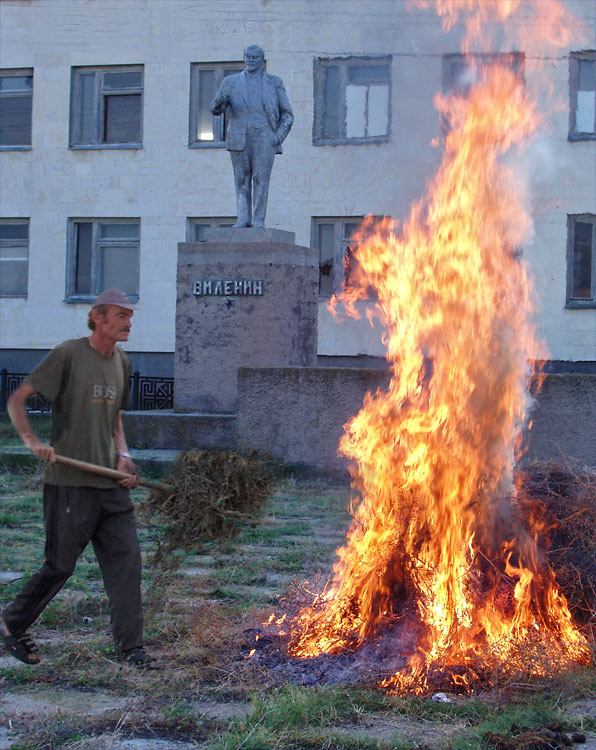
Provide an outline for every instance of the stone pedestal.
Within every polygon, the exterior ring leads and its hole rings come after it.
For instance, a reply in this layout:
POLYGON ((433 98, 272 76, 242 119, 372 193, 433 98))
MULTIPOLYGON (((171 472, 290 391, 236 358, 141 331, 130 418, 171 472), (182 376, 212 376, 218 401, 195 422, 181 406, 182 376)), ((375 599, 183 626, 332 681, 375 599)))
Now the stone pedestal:
POLYGON ((209 241, 198 243, 179 243, 178 250, 174 408, 176 412, 198 412, 213 414, 231 414, 236 412, 238 368, 242 366, 273 367, 316 365, 317 338, 318 250, 291 244, 293 234, 275 229, 213 230, 209 241))

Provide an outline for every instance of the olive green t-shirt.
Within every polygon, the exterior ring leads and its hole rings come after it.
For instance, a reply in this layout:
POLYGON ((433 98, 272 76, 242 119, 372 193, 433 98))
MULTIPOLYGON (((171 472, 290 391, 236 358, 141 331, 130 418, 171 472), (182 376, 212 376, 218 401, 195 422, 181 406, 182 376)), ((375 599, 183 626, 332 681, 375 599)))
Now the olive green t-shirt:
MULTIPOLYGON (((31 372, 26 380, 28 384, 52 403, 52 418, 51 443, 56 453, 109 468, 116 468, 117 456, 113 437, 117 422, 118 411, 128 406, 129 380, 132 370, 130 362, 120 347, 116 346, 111 357, 105 357, 91 347, 88 338, 67 340, 58 346, 31 372)), ((44 482, 55 485, 109 488, 117 486, 117 481, 60 464, 55 463, 45 469, 44 482)))

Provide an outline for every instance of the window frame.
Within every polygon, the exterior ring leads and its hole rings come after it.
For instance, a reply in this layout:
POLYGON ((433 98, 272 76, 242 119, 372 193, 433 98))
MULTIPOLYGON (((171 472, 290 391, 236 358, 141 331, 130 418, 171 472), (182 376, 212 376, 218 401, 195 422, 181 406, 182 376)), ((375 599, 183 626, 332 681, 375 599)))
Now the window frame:
POLYGON ((138 277, 137 286, 139 292, 127 294, 130 300, 137 302, 140 296, 140 275, 141 219, 132 217, 74 217, 68 219, 67 243, 65 303, 88 302, 94 300, 101 291, 99 285, 101 274, 101 246, 118 245, 130 245, 136 247, 137 255, 137 273, 138 277), (88 294, 77 292, 76 287, 77 247, 77 224, 92 224, 91 253, 91 290, 88 294), (100 225, 130 224, 138 226, 138 239, 127 241, 118 238, 112 242, 108 239, 99 237, 100 225))
POLYGON ((0 99, 7 98, 23 98, 28 97, 30 100, 29 124, 30 138, 27 144, 0 145, 0 151, 24 151, 32 149, 33 121, 32 117, 33 113, 34 68, 11 68, 9 69, 0 69, 0 78, 21 77, 31 77, 32 83, 30 92, 24 91, 16 91, 4 92, 0 90, 0 99))
POLYGON ((186 242, 203 242, 206 240, 200 240, 196 238, 196 231, 195 227, 200 226, 204 226, 210 228, 222 228, 222 225, 235 224, 238 218, 234 217, 226 217, 221 216, 217 217, 188 217, 187 222, 186 242))
POLYGON ((144 64, 136 65, 77 66, 71 68, 71 91, 70 114, 69 148, 74 150, 121 149, 141 149, 143 145, 144 105, 144 64), (112 96, 127 95, 140 95, 140 105, 139 140, 119 143, 106 142, 101 140, 105 122, 105 100, 108 95, 112 96), (94 74, 93 120, 94 124, 94 141, 89 143, 80 142, 80 135, 81 125, 78 115, 78 109, 81 94, 80 73, 94 74), (103 82, 103 74, 114 72, 124 73, 131 72, 141 72, 141 85, 137 87, 114 89, 105 89, 103 82))
POLYGON ((391 137, 392 115, 392 67, 393 57, 391 53, 383 55, 346 55, 331 57, 315 57, 313 63, 313 100, 314 104, 313 123, 313 146, 359 145, 381 143, 387 143, 391 137), (348 79, 348 67, 358 65, 362 67, 383 65, 387 65, 389 69, 387 85, 387 133, 382 135, 350 137, 346 135, 346 121, 347 117, 346 90, 348 79), (340 126, 343 132, 337 137, 330 138, 323 135, 324 121, 324 101, 325 69, 336 66, 340 69, 339 94, 340 126))
POLYGON ((596 308, 596 214, 583 213, 585 214, 571 214, 567 216, 567 273, 566 296, 566 309, 592 309, 596 308), (577 223, 587 223, 592 225, 592 236, 591 277, 590 281, 591 293, 591 298, 583 298, 573 297, 573 276, 574 254, 575 227, 577 223))
POLYGON ((580 61, 589 60, 593 63, 596 77, 596 51, 592 50, 586 50, 579 52, 570 52, 569 57, 569 125, 568 140, 572 142, 596 140, 596 88, 594 92, 595 102, 595 120, 593 124, 594 131, 589 132, 577 131, 576 113, 579 88, 579 77, 580 61))
POLYGON ((215 71, 214 96, 224 78, 224 70, 233 69, 239 73, 243 71, 245 66, 243 61, 230 61, 228 62, 191 62, 189 102, 189 126, 188 147, 193 148, 225 148, 226 115, 213 115, 213 128, 214 136, 219 136, 211 140, 200 140, 195 137, 198 129, 199 113, 199 75, 201 71, 215 71))
MULTIPOLYGON (((9 218, 2 217, 0 220, 0 225, 5 226, 9 225, 18 226, 27 226, 27 240, 5 240, 0 238, 0 248, 5 247, 24 247, 26 250, 26 286, 24 292, 10 293, 3 293, 0 286, 0 299, 12 299, 19 298, 24 299, 28 298, 29 271, 30 247, 30 219, 25 217, 21 218, 9 218)), ((0 265, 4 262, 0 257, 0 265)))

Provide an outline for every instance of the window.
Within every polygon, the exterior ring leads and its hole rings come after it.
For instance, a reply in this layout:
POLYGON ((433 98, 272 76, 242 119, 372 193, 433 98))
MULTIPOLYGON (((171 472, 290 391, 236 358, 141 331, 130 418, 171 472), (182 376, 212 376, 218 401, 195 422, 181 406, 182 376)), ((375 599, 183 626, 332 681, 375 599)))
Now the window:
POLYGON ((212 228, 228 228, 233 227, 236 222, 236 217, 220 217, 216 218, 191 218, 188 220, 187 233, 187 242, 201 242, 205 241, 205 230, 212 228))
POLYGON ((0 224, 0 296, 26 297, 28 289, 28 259, 29 237, 29 223, 27 219, 1 219, 0 224))
POLYGON ((320 58, 315 61, 314 80, 314 98, 315 104, 313 141, 315 145, 346 143, 382 142, 387 140, 390 132, 390 95, 391 57, 350 57, 346 58, 320 58))
POLYGON ((591 51, 570 54, 570 119, 569 140, 596 140, 596 51, 591 51))
POLYGON ((321 295, 328 296, 342 291, 349 276, 349 263, 351 252, 351 239, 359 230, 363 217, 313 218, 313 246, 319 249, 319 291, 321 295))
POLYGON ((0 147, 5 149, 31 147, 32 104, 33 82, 33 70, 1 70, 0 75, 0 147))
POLYGON ((190 121, 189 145, 194 146, 220 146, 224 144, 227 115, 214 116, 211 112, 209 107, 224 77, 240 72, 244 67, 243 63, 212 64, 192 64, 191 69, 190 121))
POLYGON ((67 298, 74 300, 84 300, 95 297, 105 289, 115 287, 121 290, 130 297, 137 298, 139 293, 139 275, 140 223, 138 219, 106 219, 94 220, 76 219, 70 221, 69 234, 70 239, 67 281, 67 298))
POLYGON ((142 121, 143 69, 141 65, 136 67, 82 68, 73 68, 71 106, 71 146, 94 147, 122 147, 137 148, 142 146, 142 121))
POLYGON ((482 77, 482 73, 494 65, 499 65, 510 68, 515 75, 523 80, 525 57, 523 53, 515 52, 511 53, 493 53, 464 55, 464 54, 451 54, 443 56, 443 91, 455 93, 466 96, 473 85, 482 77))
POLYGON ((568 216, 568 240, 567 307, 596 307, 596 265, 595 261, 596 245, 596 215, 588 214, 568 216))

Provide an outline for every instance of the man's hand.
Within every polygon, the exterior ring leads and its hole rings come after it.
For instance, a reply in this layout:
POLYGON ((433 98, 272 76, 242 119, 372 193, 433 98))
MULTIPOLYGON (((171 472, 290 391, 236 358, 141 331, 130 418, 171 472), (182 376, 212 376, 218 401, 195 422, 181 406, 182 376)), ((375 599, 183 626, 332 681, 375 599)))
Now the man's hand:
POLYGON ((131 475, 130 477, 120 480, 119 484, 128 489, 135 489, 138 485, 138 478, 136 475, 136 468, 130 457, 119 456, 116 468, 117 470, 131 475))
POLYGON ((26 446, 40 461, 46 461, 50 465, 55 462, 55 455, 54 448, 48 444, 41 443, 35 435, 26 435, 23 439, 26 446))

